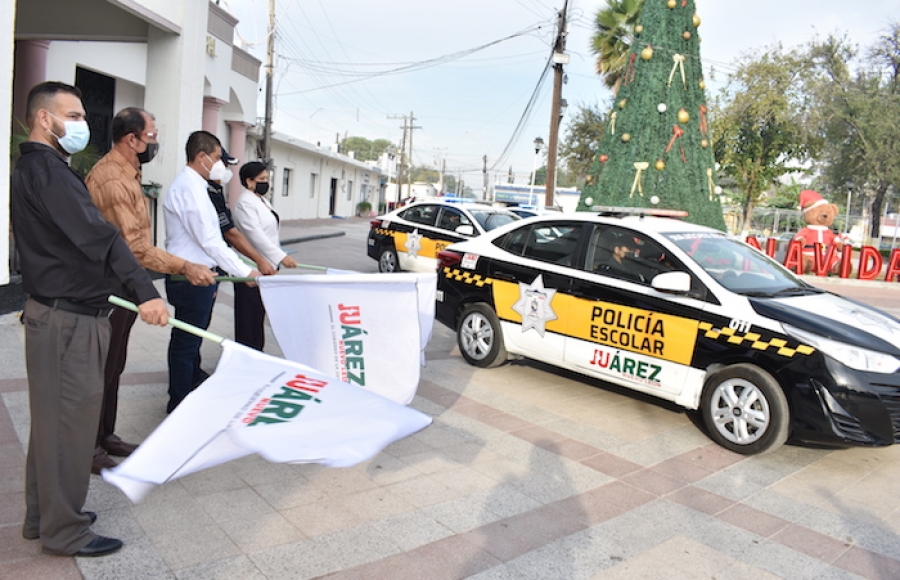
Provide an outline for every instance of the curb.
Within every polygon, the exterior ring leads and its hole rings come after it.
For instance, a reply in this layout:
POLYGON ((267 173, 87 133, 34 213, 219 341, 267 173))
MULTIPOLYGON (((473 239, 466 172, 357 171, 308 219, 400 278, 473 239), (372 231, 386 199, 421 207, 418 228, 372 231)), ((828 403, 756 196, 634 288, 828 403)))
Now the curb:
POLYGON ((279 241, 281 245, 289 245, 309 241, 339 237, 347 235, 343 231, 337 232, 317 234, 295 238, 281 239, 279 241))

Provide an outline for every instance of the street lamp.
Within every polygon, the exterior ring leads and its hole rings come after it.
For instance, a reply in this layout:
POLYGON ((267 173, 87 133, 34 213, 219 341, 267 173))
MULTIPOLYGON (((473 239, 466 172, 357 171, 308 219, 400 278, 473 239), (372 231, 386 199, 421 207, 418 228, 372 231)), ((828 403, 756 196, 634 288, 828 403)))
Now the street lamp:
POLYGON ((544 142, 540 136, 534 139, 535 154, 532 174, 531 177, 531 185, 530 198, 531 204, 536 206, 535 199, 535 194, 534 189, 535 185, 538 156, 543 146, 544 142))

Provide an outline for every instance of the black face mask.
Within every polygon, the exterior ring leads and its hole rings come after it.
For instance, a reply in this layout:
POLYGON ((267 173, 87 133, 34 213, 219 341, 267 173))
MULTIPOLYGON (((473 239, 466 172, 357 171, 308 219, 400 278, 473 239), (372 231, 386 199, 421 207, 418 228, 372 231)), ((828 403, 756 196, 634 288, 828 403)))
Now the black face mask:
POLYGON ((159 147, 158 143, 148 143, 146 148, 144 152, 138 153, 138 159, 139 163, 144 164, 148 163, 156 156, 159 147))
POLYGON ((269 190, 269 182, 257 182, 254 189, 255 193, 259 195, 265 195, 269 190))

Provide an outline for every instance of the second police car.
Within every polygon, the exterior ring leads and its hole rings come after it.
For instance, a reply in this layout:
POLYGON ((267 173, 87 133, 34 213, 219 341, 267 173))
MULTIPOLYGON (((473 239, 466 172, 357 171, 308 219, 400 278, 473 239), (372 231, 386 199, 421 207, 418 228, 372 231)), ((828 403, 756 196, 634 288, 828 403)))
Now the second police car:
POLYGON ((663 217, 607 217, 581 213, 531 218, 450 247, 439 254, 436 319, 456 331, 461 354, 470 364, 488 368, 504 363, 510 354, 525 356, 675 402, 686 409, 699 409, 711 437, 722 446, 742 454, 762 453, 777 448, 787 440, 842 445, 890 445, 900 437, 900 321, 877 310, 813 287, 762 253, 722 232, 663 217))
POLYGON ((445 201, 441 199, 413 203, 372 220, 367 242, 367 254, 378 262, 380 272, 408 271, 419 272, 434 272, 436 265, 438 252, 453 243, 478 235, 521 218, 503 209, 473 202, 457 201, 445 201))

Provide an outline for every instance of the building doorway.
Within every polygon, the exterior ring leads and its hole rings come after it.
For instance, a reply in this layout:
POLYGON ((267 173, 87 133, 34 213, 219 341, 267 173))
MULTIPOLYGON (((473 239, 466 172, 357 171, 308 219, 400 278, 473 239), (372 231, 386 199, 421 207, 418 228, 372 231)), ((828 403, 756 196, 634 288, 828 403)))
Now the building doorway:
POLYGON ((332 216, 336 214, 336 203, 338 184, 338 180, 335 178, 331 178, 330 184, 329 205, 329 215, 332 216))
POLYGON ((115 78, 76 66, 75 84, 83 93, 82 101, 86 112, 86 119, 90 128, 90 145, 101 156, 106 154, 111 148, 112 141, 111 132, 111 124, 114 113, 116 83, 115 78))

